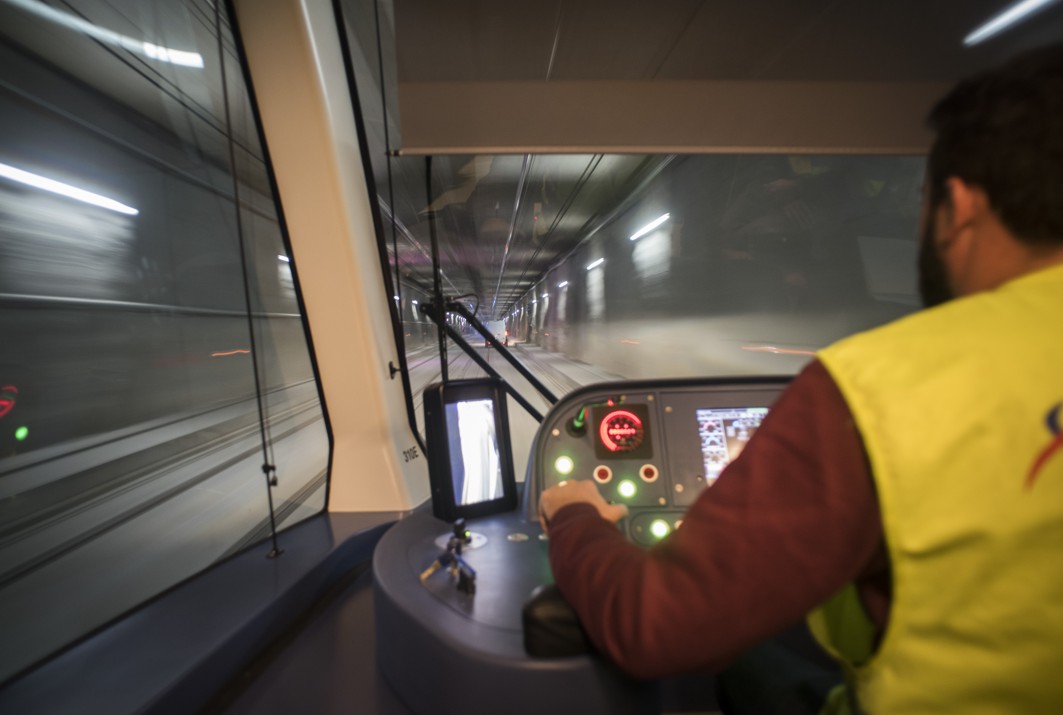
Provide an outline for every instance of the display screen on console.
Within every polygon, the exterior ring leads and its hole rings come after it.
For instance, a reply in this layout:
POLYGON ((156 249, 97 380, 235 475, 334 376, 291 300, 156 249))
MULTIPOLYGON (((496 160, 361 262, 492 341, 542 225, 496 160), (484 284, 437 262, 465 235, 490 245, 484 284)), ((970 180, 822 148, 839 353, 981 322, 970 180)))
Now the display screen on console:
POLYGON ((768 408, 763 407, 696 409, 696 415, 700 443, 704 464, 705 485, 711 485, 730 462, 737 458, 740 453, 768 413, 768 408))
POLYGON ((448 403, 445 407, 448 434, 450 441, 449 450, 455 502, 460 505, 468 505, 498 499, 503 496, 502 465, 499 452, 493 401, 488 399, 448 403))

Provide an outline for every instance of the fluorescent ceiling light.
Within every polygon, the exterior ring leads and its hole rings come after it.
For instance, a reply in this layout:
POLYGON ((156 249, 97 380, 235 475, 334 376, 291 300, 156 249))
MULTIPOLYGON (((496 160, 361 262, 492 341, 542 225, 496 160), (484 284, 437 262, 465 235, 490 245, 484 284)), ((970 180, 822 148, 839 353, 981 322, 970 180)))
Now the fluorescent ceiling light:
POLYGON ((547 293, 543 293, 541 297, 544 299, 547 299, 549 296, 549 294, 547 293))
POLYGON ((630 236, 630 240, 634 241, 652 231, 664 223, 670 218, 670 214, 666 213, 638 230, 637 232, 630 236))
POLYGON ((412 299, 411 304, 416 305, 420 304, 419 303, 417 300, 413 300, 412 299))
POLYGON ((972 46, 1004 30, 1022 20, 1034 12, 1056 1, 1057 0, 1025 0, 1013 5, 995 17, 991 19, 965 37, 963 42, 965 46, 972 46))
POLYGON ((199 53, 163 47, 142 40, 138 40, 98 26, 72 14, 61 11, 36 0, 5 0, 8 4, 16 6, 47 20, 84 34, 101 42, 136 53, 151 59, 176 65, 198 68, 204 67, 203 58, 199 53))
POLYGON ((557 287, 559 288, 563 288, 567 286, 569 283, 568 281, 564 281, 560 283, 559 283, 557 287))
POLYGON ((278 259, 283 262, 289 263, 291 259, 287 256, 283 255, 277 255, 278 259))
POLYGON ((598 259, 590 264, 586 266, 586 270, 589 271, 603 264, 605 260, 604 257, 598 259))
MULTIPOLYGON (((145 55, 149 58, 177 65, 198 68, 202 68, 204 64, 202 56, 198 53, 173 49, 159 46, 145 41, 138 47, 126 48, 145 55)), ((127 47, 125 41, 130 38, 123 38, 123 47, 127 47)), ((132 44, 136 44, 136 40, 132 40, 132 44)))
POLYGON ((29 186, 60 195, 120 213, 134 216, 139 214, 138 210, 107 197, 67 184, 63 183, 0 163, 0 176, 29 186))

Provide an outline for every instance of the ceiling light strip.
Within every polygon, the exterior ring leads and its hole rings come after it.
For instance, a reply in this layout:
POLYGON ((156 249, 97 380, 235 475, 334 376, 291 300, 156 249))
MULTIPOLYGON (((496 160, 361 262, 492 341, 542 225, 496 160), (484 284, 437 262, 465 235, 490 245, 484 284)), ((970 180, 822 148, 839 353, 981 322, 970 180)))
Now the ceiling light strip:
POLYGON ((0 176, 16 182, 120 213, 134 216, 139 214, 138 210, 107 197, 67 184, 0 163, 0 176))
POLYGON ((1024 19, 1036 11, 1058 0, 1024 0, 1007 9, 995 17, 991 19, 965 37, 963 42, 964 46, 971 46, 1001 32, 1024 19))
POLYGON ((670 213, 666 213, 639 229, 637 232, 630 236, 630 240, 634 241, 649 233, 670 219, 670 213))

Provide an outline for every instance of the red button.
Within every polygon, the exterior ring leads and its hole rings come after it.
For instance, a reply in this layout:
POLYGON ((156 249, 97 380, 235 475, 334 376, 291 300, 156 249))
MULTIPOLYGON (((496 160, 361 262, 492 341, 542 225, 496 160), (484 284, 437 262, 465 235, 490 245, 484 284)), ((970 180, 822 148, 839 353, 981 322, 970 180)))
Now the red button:
POLYGON ((612 477, 612 471, 607 465, 600 465, 595 470, 593 474, 596 481, 603 484, 608 483, 612 477))

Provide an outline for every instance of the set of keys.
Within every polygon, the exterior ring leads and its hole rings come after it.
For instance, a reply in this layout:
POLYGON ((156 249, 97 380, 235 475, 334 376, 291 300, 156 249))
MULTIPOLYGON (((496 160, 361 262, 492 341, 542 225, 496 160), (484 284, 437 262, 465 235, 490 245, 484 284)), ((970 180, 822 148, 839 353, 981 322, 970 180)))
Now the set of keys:
POLYGON ((446 569, 452 577, 457 577, 457 587, 460 592, 470 595, 475 594, 476 572, 462 557, 463 548, 472 542, 472 534, 466 527, 465 519, 459 519, 454 522, 452 534, 443 553, 433 561, 431 565, 420 574, 420 580, 424 582, 439 570, 446 569))

